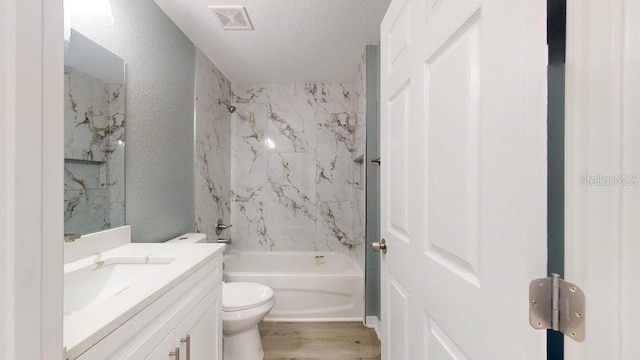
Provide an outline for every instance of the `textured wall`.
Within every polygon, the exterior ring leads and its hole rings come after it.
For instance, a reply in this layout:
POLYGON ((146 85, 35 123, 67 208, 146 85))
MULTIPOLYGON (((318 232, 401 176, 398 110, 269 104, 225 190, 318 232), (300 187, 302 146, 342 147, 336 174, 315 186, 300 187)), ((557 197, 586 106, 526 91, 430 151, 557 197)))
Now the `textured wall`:
POLYGON ((365 111, 366 124, 365 128, 366 158, 365 165, 366 169, 366 199, 365 224, 366 228, 365 235, 365 250, 366 264, 365 279, 366 283, 365 288, 366 315, 380 317, 380 252, 374 252, 369 244, 380 239, 380 166, 373 164, 369 161, 380 156, 380 125, 379 106, 378 102, 380 97, 380 54, 379 45, 367 45, 365 52, 366 61, 365 70, 366 75, 365 84, 366 88, 365 111))
POLYGON ((78 31, 123 59, 127 65, 126 104, 127 121, 125 133, 126 145, 126 222, 132 226, 133 241, 144 242, 160 241, 194 229, 194 163, 193 159, 194 107, 194 46, 151 0, 110 0, 115 23, 111 25, 99 25, 92 19, 72 16, 72 25, 78 31))
POLYGON ((280 84, 233 86, 234 103, 238 108, 231 121, 232 131, 231 206, 233 250, 336 251, 355 256, 362 251, 362 244, 353 236, 354 194, 353 168, 355 117, 352 84, 280 84))
MULTIPOLYGON (((230 142, 231 132, 231 115, 225 106, 218 104, 218 100, 231 101, 231 92, 230 83, 222 73, 208 59, 201 51, 196 50, 196 148, 195 171, 195 196, 196 228, 198 232, 206 233, 209 239, 218 239, 214 229, 218 219, 222 219, 225 224, 229 224, 230 218, 230 166, 231 146, 230 142)), ((229 238, 229 229, 221 234, 220 238, 229 238)))

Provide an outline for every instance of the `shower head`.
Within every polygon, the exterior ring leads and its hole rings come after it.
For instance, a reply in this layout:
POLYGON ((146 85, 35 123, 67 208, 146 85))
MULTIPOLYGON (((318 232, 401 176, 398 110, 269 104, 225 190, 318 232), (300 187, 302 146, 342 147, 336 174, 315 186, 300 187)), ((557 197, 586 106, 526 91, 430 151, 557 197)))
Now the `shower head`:
POLYGON ((227 108, 230 113, 234 113, 236 111, 236 107, 228 103, 227 101, 219 99, 218 102, 219 106, 220 104, 224 104, 227 108))

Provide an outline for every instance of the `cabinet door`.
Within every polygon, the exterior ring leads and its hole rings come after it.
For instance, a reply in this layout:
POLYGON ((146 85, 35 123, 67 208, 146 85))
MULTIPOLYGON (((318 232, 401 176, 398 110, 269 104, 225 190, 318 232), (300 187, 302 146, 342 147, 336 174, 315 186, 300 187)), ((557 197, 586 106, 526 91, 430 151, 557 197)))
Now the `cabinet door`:
POLYGON ((168 355, 176 349, 176 332, 174 329, 169 335, 165 337, 162 341, 150 354, 145 357, 145 360, 172 360, 176 357, 168 355))
POLYGON ((222 313, 221 302, 221 285, 218 285, 196 306, 178 326, 176 329, 177 340, 180 344, 181 352, 181 359, 192 360, 222 360, 222 327, 221 317, 222 313), (189 336, 188 345, 187 342, 187 336, 189 336))

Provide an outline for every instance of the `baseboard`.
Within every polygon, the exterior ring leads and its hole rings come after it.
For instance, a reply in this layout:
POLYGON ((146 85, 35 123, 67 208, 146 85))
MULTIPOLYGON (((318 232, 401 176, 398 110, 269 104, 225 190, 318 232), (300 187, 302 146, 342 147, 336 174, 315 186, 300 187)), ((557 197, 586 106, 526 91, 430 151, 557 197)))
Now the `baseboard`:
POLYGON ((367 327, 372 328, 374 329, 379 340, 380 338, 381 340, 380 331, 380 322, 376 316, 366 316, 365 319, 364 325, 367 327))

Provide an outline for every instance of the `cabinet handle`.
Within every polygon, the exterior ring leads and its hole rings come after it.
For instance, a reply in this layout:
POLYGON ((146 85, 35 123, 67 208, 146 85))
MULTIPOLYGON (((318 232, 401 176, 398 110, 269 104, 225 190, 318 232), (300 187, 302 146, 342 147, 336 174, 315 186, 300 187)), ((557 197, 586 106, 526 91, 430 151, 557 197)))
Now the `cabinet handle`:
POLYGON ((181 339, 180 342, 182 343, 186 343, 186 360, 190 360, 190 345, 191 341, 190 339, 190 335, 187 335, 185 339, 181 339))
POLYGON ((175 350, 169 353, 169 356, 173 356, 175 359, 176 360, 180 360, 180 348, 178 347, 176 347, 175 350))

